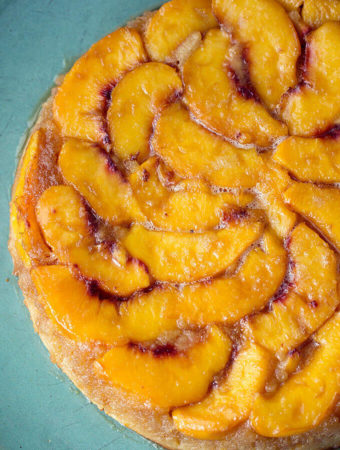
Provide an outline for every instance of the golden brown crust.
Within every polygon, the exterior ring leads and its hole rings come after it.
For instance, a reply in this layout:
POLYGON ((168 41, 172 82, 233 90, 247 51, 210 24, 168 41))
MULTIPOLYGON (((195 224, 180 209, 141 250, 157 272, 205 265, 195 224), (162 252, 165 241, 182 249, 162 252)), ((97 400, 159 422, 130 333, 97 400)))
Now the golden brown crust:
MULTIPOLYGON (((228 433, 223 439, 212 441, 194 439, 184 435, 177 431, 168 412, 156 409, 142 403, 122 390, 113 386, 109 382, 98 377, 93 369, 95 359, 108 349, 104 345, 79 343, 62 335, 52 320, 48 318, 40 302, 29 272, 17 251, 14 233, 11 228, 9 246, 14 262, 14 271, 19 279, 19 284, 25 296, 25 303, 30 312, 35 330, 39 335, 50 353, 51 361, 59 366, 79 389, 85 395, 100 409, 127 427, 167 448, 178 449, 248 449, 252 448, 261 449, 285 449, 289 448, 310 449, 322 449, 334 447, 340 444, 340 424, 339 419, 335 414, 315 429, 300 435, 283 438, 267 438, 260 436, 253 431, 247 423, 228 433)), ((52 95, 43 107, 34 129, 41 126, 48 129, 51 116, 52 101, 55 93, 53 90, 52 95)), ((147 14, 133 23, 142 31, 145 26, 145 22, 151 16, 147 14)), ((19 177, 21 164, 19 164, 14 187, 19 177)))

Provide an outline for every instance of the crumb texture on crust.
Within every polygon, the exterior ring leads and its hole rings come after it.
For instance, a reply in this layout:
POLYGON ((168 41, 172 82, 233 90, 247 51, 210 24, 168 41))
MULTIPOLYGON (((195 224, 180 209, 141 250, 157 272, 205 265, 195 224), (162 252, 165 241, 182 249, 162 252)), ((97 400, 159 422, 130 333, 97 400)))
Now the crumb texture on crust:
POLYGON ((340 446, 339 400, 340 388, 340 315, 339 311, 340 189, 340 21, 338 0, 171 0, 152 13, 147 13, 96 42, 59 81, 41 111, 21 159, 12 193, 9 249, 34 326, 54 361, 92 402, 121 423, 165 447, 175 449, 322 449, 340 446))

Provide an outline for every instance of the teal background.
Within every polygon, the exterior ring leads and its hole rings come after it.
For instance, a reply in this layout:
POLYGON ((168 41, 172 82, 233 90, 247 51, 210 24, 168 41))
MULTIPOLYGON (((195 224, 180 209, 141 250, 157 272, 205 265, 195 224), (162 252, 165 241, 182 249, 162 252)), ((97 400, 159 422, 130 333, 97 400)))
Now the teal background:
POLYGON ((50 362, 48 353, 33 329, 28 312, 23 304, 23 297, 12 274, 12 262, 7 249, 9 226, 9 205, 11 187, 17 162, 17 154, 23 144, 27 130, 43 99, 47 97, 56 75, 70 68, 73 61, 93 43, 106 34, 146 10, 155 8, 163 2, 155 0, 0 0, 0 218, 0 284, 1 288, 0 307, 0 449, 46 449, 76 449, 87 450, 112 449, 119 450, 150 449, 156 446, 104 415, 79 392, 59 369, 50 362))

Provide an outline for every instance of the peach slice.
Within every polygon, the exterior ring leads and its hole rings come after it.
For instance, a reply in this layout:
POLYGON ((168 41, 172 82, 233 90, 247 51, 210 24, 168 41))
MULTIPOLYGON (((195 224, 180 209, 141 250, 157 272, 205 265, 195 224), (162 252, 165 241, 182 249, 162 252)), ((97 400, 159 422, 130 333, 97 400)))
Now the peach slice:
POLYGON ((85 277, 96 280, 101 288, 118 295, 123 296, 128 295, 137 290, 149 286, 150 280, 146 268, 138 261, 130 257, 120 245, 116 242, 97 244, 91 230, 91 219, 80 195, 70 186, 53 186, 45 191, 40 198, 37 205, 37 217, 46 241, 53 250, 60 262, 67 264, 79 270, 85 277))
POLYGON ((306 366, 299 372, 295 374, 271 396, 261 395, 256 398, 251 415, 251 424, 257 433, 270 437, 287 436, 302 433, 315 427, 325 419, 331 411, 340 390, 340 381, 339 377, 340 367, 340 313, 336 313, 315 335, 315 341, 319 344, 306 366))
POLYGON ((321 238, 304 224, 300 224, 293 230, 289 247, 293 263, 294 287, 284 296, 280 297, 272 303, 272 309, 268 312, 259 314, 250 319, 249 324, 251 334, 257 343, 275 352, 291 350, 301 343, 308 337, 330 317, 338 305, 340 300, 337 291, 337 266, 335 254, 321 238))
POLYGON ((182 83, 180 78, 172 67, 164 64, 153 62, 142 65, 125 75, 112 92, 111 103, 107 114, 109 134, 112 142, 114 151, 122 160, 135 159, 142 163, 149 155, 149 140, 152 130, 152 123, 155 116, 165 104, 180 93, 182 89, 182 83))
POLYGON ((294 183, 283 193, 285 202, 291 206, 291 208, 309 220, 340 250, 340 189, 334 188, 318 187, 314 185, 306 183, 294 183))
POLYGON ((151 157, 134 172, 129 178, 135 197, 139 204, 141 209, 148 219, 157 227, 170 231, 176 231, 205 230, 213 228, 219 224, 228 210, 231 211, 233 207, 244 206, 251 202, 253 198, 252 194, 243 193, 236 195, 229 193, 222 193, 214 194, 205 183, 198 180, 189 180, 178 183, 170 190, 161 183, 158 172, 161 168, 162 164, 157 157, 151 157))
POLYGON ((211 327, 205 340, 194 345, 186 352, 162 353, 144 349, 132 344, 113 348, 97 361, 97 370, 105 375, 113 384, 122 388, 156 407, 167 408, 183 405, 201 400, 206 393, 214 375, 224 367, 229 357, 231 349, 231 343, 228 337, 221 332, 217 327, 211 327))
POLYGON ((134 220, 140 220, 144 221, 144 217, 135 199, 130 185, 110 158, 108 154, 95 145, 87 142, 76 139, 68 139, 64 144, 60 153, 58 163, 64 179, 82 194, 90 205, 99 216, 113 224, 129 223, 134 220))
POLYGON ((339 71, 338 70, 340 58, 338 50, 340 46, 340 23, 330 22, 322 26, 310 34, 307 44, 309 46, 308 51, 308 58, 306 72, 308 76, 307 81, 321 91, 327 92, 331 94, 339 94, 339 87, 336 82, 340 79, 339 71))
POLYGON ((139 294, 132 297, 126 301, 121 302, 119 311, 120 315, 120 323, 125 336, 129 337, 132 342, 142 342, 154 340, 168 331, 175 330, 179 328, 183 328, 188 325, 181 326, 176 316, 174 308, 178 299, 180 293, 179 289, 174 286, 167 286, 161 285, 155 287, 149 292, 139 294))
POLYGON ((275 110, 280 101, 282 95, 291 87, 295 86, 297 82, 296 71, 296 65, 300 52, 300 43, 293 24, 283 7, 276 0, 236 0, 228 2, 221 0, 213 0, 213 10, 218 20, 231 30, 235 39, 245 46, 247 52, 247 56, 250 78, 261 98, 270 110, 275 110))
POLYGON ((148 23, 145 33, 145 42, 148 52, 153 60, 160 61, 167 60, 176 49, 191 33, 198 32, 204 32, 218 25, 216 20, 211 10, 211 0, 172 0, 163 5, 153 16, 148 23))
POLYGON ((109 298, 105 299, 99 298, 91 289, 91 285, 76 277, 67 266, 55 265, 47 266, 38 266, 31 270, 31 275, 40 298, 48 315, 57 325, 63 335, 81 342, 86 342, 98 340, 108 344, 119 344, 126 343, 130 340, 135 342, 155 339, 166 331, 177 328, 176 320, 168 318, 168 324, 164 316, 158 318, 154 313, 158 314, 155 308, 155 299, 157 299, 163 313, 167 306, 168 295, 174 293, 174 303, 179 292, 172 288, 167 289, 155 288, 148 293, 139 295, 147 301, 142 315, 139 313, 135 296, 130 300, 118 303, 109 298))
POLYGON ((121 323, 125 333, 132 339, 138 341, 144 341, 154 339, 165 331, 194 325, 203 326, 213 322, 222 322, 226 324, 233 324, 246 315, 264 306, 280 285, 286 272, 286 253, 280 242, 270 230, 264 233, 263 248, 257 247, 250 251, 239 271, 231 277, 214 279, 207 283, 199 283, 187 285, 181 288, 171 287, 156 287, 151 292, 139 295, 121 304, 120 311, 121 323))
POLYGON ((189 282, 212 276, 221 273, 234 263, 249 246, 258 239, 263 228, 260 222, 243 220, 243 222, 231 224, 225 229, 197 234, 189 233, 150 231, 139 225, 133 225, 122 241, 131 255, 145 263, 154 277, 159 281, 189 282))
POLYGON ((274 301, 271 306, 271 310, 266 313, 261 313, 249 319, 245 326, 246 333, 260 345, 274 353, 279 352, 284 353, 296 347, 308 337, 310 333, 304 328, 304 324, 300 324, 299 320, 301 315, 303 318, 308 314, 312 314, 312 308, 299 296, 292 291, 287 293, 282 300, 274 301), (295 313, 299 314, 296 317, 295 313))
POLYGON ((304 4, 302 10, 302 16, 305 22, 312 27, 316 27, 320 26, 326 22, 331 21, 340 21, 340 0, 324 0, 321 2, 317 0, 304 0, 304 4))
POLYGON ((287 208, 282 198, 282 194, 287 188, 291 182, 291 180, 287 172, 268 158, 266 159, 266 171, 263 171, 263 175, 260 179, 256 187, 256 189, 259 194, 258 199, 263 208, 266 212, 269 221, 272 227, 281 238, 286 237, 292 229, 296 221, 296 214, 287 208))
POLYGON ((230 369, 222 383, 213 389, 204 400, 196 404, 176 409, 173 411, 172 415, 176 428, 184 434, 200 439, 217 439, 222 437, 231 429, 243 422, 249 417, 256 393, 262 390, 269 374, 271 357, 265 350, 252 343, 247 343, 240 351, 233 362, 230 369))
POLYGON ((231 325, 248 314, 263 307, 279 287, 285 275, 287 258, 285 249, 272 231, 265 231, 263 239, 262 248, 259 246, 250 251, 238 272, 231 277, 214 279, 210 283, 186 285, 178 296, 175 308, 175 314, 181 321, 203 325, 213 322, 223 322, 231 325))
POLYGON ((25 154, 20 164, 19 175, 13 190, 11 206, 11 228, 16 249, 19 254, 21 259, 26 267, 30 269, 31 265, 39 260, 48 258, 50 254, 50 250, 46 245, 42 236, 35 214, 35 207, 36 201, 33 189, 35 178, 39 170, 38 163, 39 154, 46 143, 45 133, 43 129, 38 129, 31 136, 26 149, 25 154))
POLYGON ((340 116, 340 24, 335 22, 328 22, 307 36, 307 59, 304 80, 293 90, 284 97, 282 103, 282 116, 287 124, 291 134, 303 136, 312 136, 321 133, 334 125, 334 123, 340 116))
POLYGON ((54 117, 61 129, 62 134, 69 137, 76 137, 108 145, 109 141, 104 120, 106 104, 112 89, 123 74, 148 59, 144 49, 142 38, 136 30, 125 27, 117 30, 97 42, 77 61, 68 73, 58 91, 54 101, 53 110, 54 117))
POLYGON ((271 117, 265 108, 251 96, 243 96, 238 92, 236 83, 232 77, 230 52, 232 48, 229 35, 222 30, 214 29, 207 33, 201 45, 186 61, 183 68, 183 79, 185 87, 184 100, 195 117, 210 129, 229 138, 236 140, 244 144, 252 143, 264 147, 269 146, 276 138, 287 135, 287 129, 285 125, 271 117))
POLYGON ((324 183, 336 183, 340 182, 340 139, 324 138, 308 138, 292 136, 279 144, 276 151, 273 155, 273 159, 282 166, 289 170, 295 177, 302 181, 310 181, 324 183))
POLYGON ((31 276, 48 316, 56 323, 62 333, 68 337, 83 342, 98 340, 108 344, 117 343, 122 343, 127 341, 123 336, 120 326, 118 323, 119 318, 115 304, 111 301, 107 300, 101 300, 96 296, 90 295, 85 283, 77 279, 67 267, 59 265, 51 265, 47 266, 39 266, 31 270, 31 276))
POLYGON ((152 141, 152 145, 156 153, 160 155, 170 167, 183 177, 201 177, 210 183, 217 186, 235 188, 245 188, 254 187, 258 179, 263 166, 262 160, 255 149, 241 149, 234 146, 208 131, 191 119, 188 111, 179 103, 175 103, 164 110, 156 124, 152 141))
POLYGON ((292 232, 289 244, 289 249, 290 255, 294 263, 293 270, 295 290, 296 292, 311 301, 328 304, 327 302, 334 307, 334 303, 338 304, 337 283, 337 262, 335 253, 330 248, 326 242, 321 238, 305 224, 299 224, 292 232))

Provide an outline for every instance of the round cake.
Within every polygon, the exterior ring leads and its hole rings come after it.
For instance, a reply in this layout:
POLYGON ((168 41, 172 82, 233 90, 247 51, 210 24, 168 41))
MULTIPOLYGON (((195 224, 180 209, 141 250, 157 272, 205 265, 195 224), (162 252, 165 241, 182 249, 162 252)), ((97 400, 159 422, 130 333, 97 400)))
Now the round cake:
POLYGON ((21 288, 35 328, 55 362, 93 403, 124 425, 169 449, 324 449, 340 445, 340 314, 339 303, 340 189, 340 0, 173 0, 105 36, 80 57, 65 76, 60 76, 34 127, 18 168, 12 195, 10 249, 21 288))

